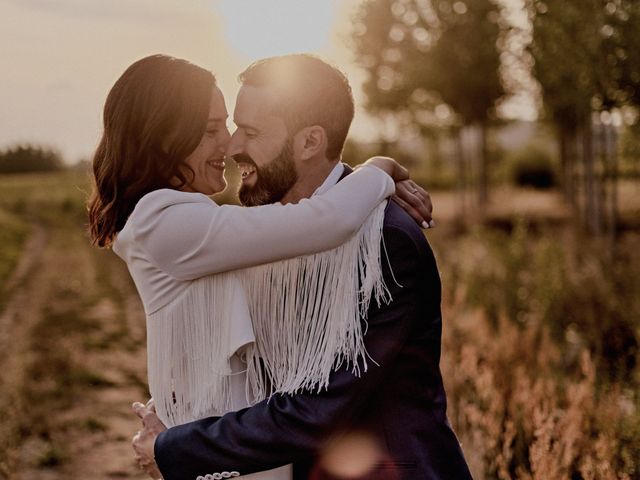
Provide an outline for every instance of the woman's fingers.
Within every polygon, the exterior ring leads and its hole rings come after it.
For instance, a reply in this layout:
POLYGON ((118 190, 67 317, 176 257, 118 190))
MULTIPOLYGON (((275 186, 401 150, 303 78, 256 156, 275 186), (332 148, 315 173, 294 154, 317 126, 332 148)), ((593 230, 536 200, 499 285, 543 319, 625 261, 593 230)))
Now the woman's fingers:
POLYGON ((429 228, 435 225, 432 218, 433 207, 430 196, 427 191, 410 179, 409 171, 392 158, 388 157, 376 156, 369 159, 365 163, 374 165, 380 168, 391 176, 396 183, 396 193, 392 198, 405 210, 413 217, 416 222, 424 228, 429 228))
POLYGON ((433 208, 430 196, 423 188, 417 185, 411 180, 406 180, 396 183, 396 193, 392 198, 408 213, 412 216, 416 222, 424 228, 429 228, 433 225, 432 212, 433 208))
POLYGON ((147 408, 142 403, 138 402, 134 402, 132 405, 132 408, 135 414, 142 420, 147 411, 147 408))
POLYGON ((431 220, 432 206, 428 193, 421 187, 420 187, 411 180, 402 182, 402 190, 404 193, 403 199, 421 212, 425 220, 431 220))
POLYGON ((420 211, 404 200, 396 194, 391 197, 393 201, 394 201, 404 209, 421 227, 426 229, 430 228, 435 225, 435 224, 431 218, 420 211))
POLYGON ((393 201, 394 201, 404 209, 416 222, 424 228, 424 220, 420 216, 417 210, 410 205, 401 198, 396 194, 391 197, 393 201))
MULTIPOLYGON (((414 186, 417 191, 417 195, 421 197, 423 201, 424 205, 428 212, 430 217, 431 217, 432 217, 433 209, 433 205, 429 193, 421 187, 419 185, 415 184, 414 186)), ((432 220, 431 218, 429 219, 432 220)))

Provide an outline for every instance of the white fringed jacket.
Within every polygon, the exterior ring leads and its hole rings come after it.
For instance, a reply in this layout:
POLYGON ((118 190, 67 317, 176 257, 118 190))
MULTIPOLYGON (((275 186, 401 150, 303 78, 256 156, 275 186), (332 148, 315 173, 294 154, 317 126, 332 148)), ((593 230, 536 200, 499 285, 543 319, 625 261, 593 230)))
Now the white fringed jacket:
POLYGON ((217 204, 205 195, 164 189, 146 194, 138 203, 114 243, 113 249, 126 263, 143 303, 147 319, 149 386, 160 418, 167 427, 249 406, 273 392, 293 393, 305 388, 323 388, 333 366, 346 361, 357 371, 366 363, 360 321, 372 292, 379 301, 385 295, 379 268, 381 230, 385 199, 395 191, 390 177, 375 166, 364 166, 325 192, 291 205, 274 204, 251 208, 217 204), (263 265, 285 259, 292 260, 263 265))

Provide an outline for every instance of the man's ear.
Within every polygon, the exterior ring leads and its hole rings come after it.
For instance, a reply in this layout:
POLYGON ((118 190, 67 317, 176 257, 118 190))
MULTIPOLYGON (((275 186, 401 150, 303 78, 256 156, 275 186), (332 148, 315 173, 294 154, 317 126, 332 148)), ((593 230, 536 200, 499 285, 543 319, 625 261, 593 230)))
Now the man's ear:
POLYGON ((297 155, 302 161, 315 157, 319 154, 325 155, 327 144, 327 138, 325 129, 317 125, 302 128, 296 135, 294 143, 294 147, 299 155, 297 155))

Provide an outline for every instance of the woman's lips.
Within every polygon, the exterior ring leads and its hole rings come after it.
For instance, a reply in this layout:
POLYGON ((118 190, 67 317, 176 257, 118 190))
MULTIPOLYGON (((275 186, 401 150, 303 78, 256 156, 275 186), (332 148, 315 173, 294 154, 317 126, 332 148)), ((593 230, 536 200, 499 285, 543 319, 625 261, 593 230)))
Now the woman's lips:
POLYGON ((219 170, 224 171, 226 165, 224 159, 219 159, 221 160, 213 160, 207 161, 207 164, 212 167, 219 170))

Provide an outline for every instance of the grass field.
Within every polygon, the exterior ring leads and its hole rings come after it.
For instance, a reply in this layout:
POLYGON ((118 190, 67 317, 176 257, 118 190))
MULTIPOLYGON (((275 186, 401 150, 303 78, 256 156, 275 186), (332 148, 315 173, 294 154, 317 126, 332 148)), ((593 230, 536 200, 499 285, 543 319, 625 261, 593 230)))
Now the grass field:
POLYGON ((0 218, 2 225, 2 312, 0 316, 0 419, 0 478, 22 479, 45 478, 145 478, 135 466, 130 447, 131 436, 138 428, 138 422, 129 410, 130 402, 147 397, 143 313, 125 267, 111 252, 98 251, 90 246, 84 232, 84 204, 88 183, 84 175, 68 172, 60 174, 0 177, 0 218))
MULTIPOLYGON (((462 227, 455 222, 456 194, 445 192, 433 193, 438 228, 426 233, 438 257, 444 288, 443 307, 444 327, 442 367, 449 398, 449 412, 476 479, 640 479, 640 369, 638 365, 640 302, 640 261, 635 253, 640 237, 638 230, 624 230, 613 258, 606 242, 589 238, 566 226, 570 215, 552 192, 496 190, 493 202, 482 215, 485 221, 462 227)), ((134 464, 129 441, 139 424, 128 408, 132 401, 147 399, 143 311, 125 266, 113 253, 92 248, 86 235, 84 203, 89 190, 87 177, 75 171, 43 175, 0 176, 0 472, 0 480, 145 478, 134 464)), ((630 226, 640 213, 637 185, 626 185, 621 202, 630 226)))

